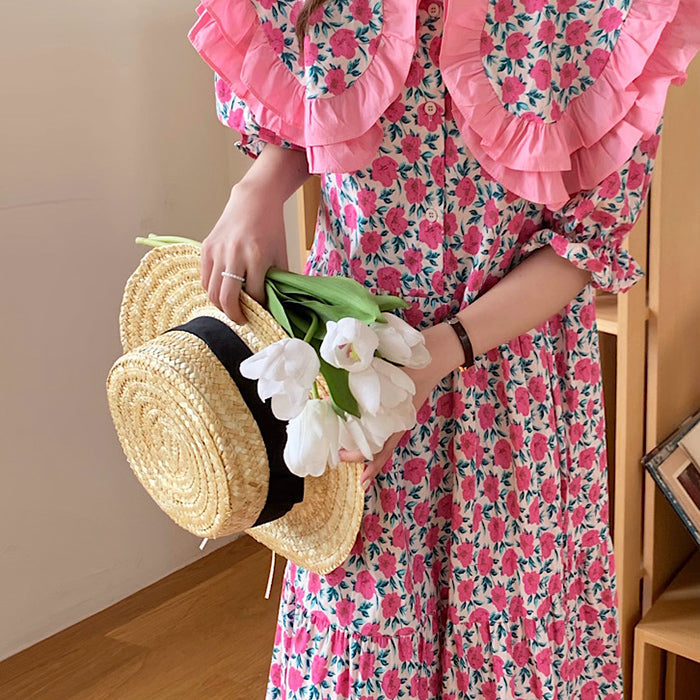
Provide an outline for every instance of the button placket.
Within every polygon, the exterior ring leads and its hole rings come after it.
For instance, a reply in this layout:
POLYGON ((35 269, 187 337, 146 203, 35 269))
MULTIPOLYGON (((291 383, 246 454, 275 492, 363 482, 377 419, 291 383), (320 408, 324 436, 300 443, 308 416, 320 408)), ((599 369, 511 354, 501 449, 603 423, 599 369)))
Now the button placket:
POLYGON ((428 7, 428 13, 430 17, 436 18, 440 16, 442 10, 441 6, 437 3, 431 3, 428 7))
MULTIPOLYGON (((445 250, 444 219, 445 189, 433 176, 431 164, 438 165, 433 159, 444 155, 445 135, 445 91, 437 65, 432 65, 432 71, 424 76, 424 90, 421 100, 416 102, 416 124, 417 132, 424 140, 429 137, 431 145, 426 155, 420 176, 426 178, 427 189, 423 201, 416 212, 416 236, 415 247, 422 251, 424 264, 431 271, 425 278, 428 285, 441 284, 445 250), (426 125, 424 118, 426 114, 430 119, 431 125, 426 125), (435 124, 436 115, 442 116, 435 124)), ((436 19, 427 23, 430 30, 421 34, 423 41, 419 55, 424 64, 429 65, 431 61, 429 53, 432 39, 442 33, 442 22, 436 19)), ((443 13, 443 5, 438 2, 432 2, 426 7, 428 18, 439 18, 443 13)))

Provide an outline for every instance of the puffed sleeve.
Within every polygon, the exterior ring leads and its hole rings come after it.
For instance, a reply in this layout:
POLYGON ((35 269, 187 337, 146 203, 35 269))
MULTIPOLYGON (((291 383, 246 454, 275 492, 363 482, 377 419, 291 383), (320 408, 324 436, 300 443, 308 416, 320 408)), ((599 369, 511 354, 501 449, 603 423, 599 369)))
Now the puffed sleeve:
POLYGON ((647 198, 663 124, 663 116, 654 133, 638 141, 631 155, 620 168, 610 174, 594 188, 576 193, 563 207, 555 211, 545 208, 546 226, 535 231, 520 249, 523 258, 548 243, 557 253, 578 267, 591 272, 591 285, 595 288, 615 294, 625 292, 646 274, 627 249, 624 242, 640 215, 647 198))
POLYGON ((214 77, 217 116, 220 122, 238 132, 242 136, 233 144, 238 150, 254 159, 258 157, 266 143, 271 143, 289 149, 304 151, 304 147, 280 136, 275 131, 262 127, 255 118, 246 102, 233 92, 230 84, 215 72, 214 77))
POLYGON ((196 9, 198 17, 188 33, 189 41, 200 56, 215 71, 218 119, 243 134, 237 148, 255 158, 266 141, 306 150, 310 173, 342 173, 368 167, 376 156, 384 136, 382 116, 400 93, 410 68, 416 45, 416 0, 376 0, 371 8, 346 0, 325 4, 321 20, 311 24, 301 62, 295 30, 296 20, 303 3, 296 0, 268 0, 261 2, 246 0, 201 0, 196 9))

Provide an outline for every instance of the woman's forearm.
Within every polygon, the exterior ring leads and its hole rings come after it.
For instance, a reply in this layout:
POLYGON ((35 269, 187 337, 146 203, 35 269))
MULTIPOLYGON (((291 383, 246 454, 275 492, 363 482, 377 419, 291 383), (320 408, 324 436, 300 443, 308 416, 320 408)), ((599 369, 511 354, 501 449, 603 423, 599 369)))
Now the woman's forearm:
MULTIPOLYGON (((524 333, 538 325, 568 304, 590 280, 590 273, 577 267, 559 255, 548 245, 531 254, 486 292, 456 314, 468 332, 475 357, 524 333)), ((267 143, 242 179, 234 186, 240 189, 251 187, 263 192, 271 199, 284 202, 310 177, 306 152, 267 143)), ((424 330, 426 341, 433 357, 431 368, 436 382, 458 368, 464 357, 462 346, 454 330, 443 322, 424 330)))
POLYGON ((265 196, 275 200, 284 202, 310 177, 307 158, 305 151, 278 146, 267 142, 246 173, 234 187, 241 189, 250 187, 260 192, 264 192, 265 196))
MULTIPOLYGON (((569 303, 585 286, 590 280, 590 273, 577 267, 559 255, 548 245, 531 254, 500 280, 484 294, 462 309, 457 315, 468 333, 475 357, 528 331, 546 320, 569 303)), ((458 368, 464 357, 463 350, 455 331, 443 322, 425 331, 439 379, 458 368)))

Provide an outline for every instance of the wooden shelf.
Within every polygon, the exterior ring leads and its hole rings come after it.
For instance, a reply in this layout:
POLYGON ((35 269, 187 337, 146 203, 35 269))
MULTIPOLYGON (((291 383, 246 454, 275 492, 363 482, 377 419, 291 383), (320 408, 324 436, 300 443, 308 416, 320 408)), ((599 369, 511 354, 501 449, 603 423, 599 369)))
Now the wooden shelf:
POLYGON ((636 627, 635 636, 635 644, 650 644, 700 664, 700 549, 686 563, 668 587, 658 598, 636 627))
MULTIPOLYGON (((619 324, 618 299, 617 295, 606 293, 600 293, 595 296, 596 316, 598 329, 600 332, 615 336, 619 334, 619 324)), ((642 314, 643 319, 649 318, 649 309, 645 308, 642 314)))
POLYGON ((607 334, 614 335, 618 335, 618 315, 616 295, 604 293, 596 294, 595 300, 597 325, 599 331, 607 334))

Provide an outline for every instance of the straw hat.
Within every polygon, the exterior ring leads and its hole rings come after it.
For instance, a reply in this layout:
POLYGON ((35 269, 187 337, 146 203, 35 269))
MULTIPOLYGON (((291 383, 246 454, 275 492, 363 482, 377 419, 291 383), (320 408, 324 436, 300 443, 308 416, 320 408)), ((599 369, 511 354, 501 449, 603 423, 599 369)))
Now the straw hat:
MULTIPOLYGON (((269 401, 260 401, 255 383, 242 377, 236 369, 245 356, 287 336, 270 313, 243 291, 240 301, 248 323, 239 326, 211 304, 201 284, 201 252, 194 244, 178 243, 150 249, 127 281, 120 310, 120 337, 125 354, 114 363, 108 375, 107 388, 110 410, 123 450, 135 475, 157 504, 181 527, 201 537, 215 538, 242 531, 294 563, 324 575, 343 563, 355 541, 362 516, 365 493, 360 483, 363 464, 341 462, 318 477, 298 477, 289 471, 281 458, 286 438, 285 424, 272 415, 269 401)), ((327 387, 319 376, 319 395, 328 396, 327 387)))

